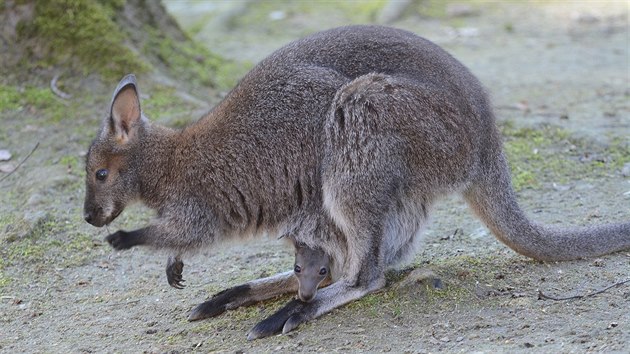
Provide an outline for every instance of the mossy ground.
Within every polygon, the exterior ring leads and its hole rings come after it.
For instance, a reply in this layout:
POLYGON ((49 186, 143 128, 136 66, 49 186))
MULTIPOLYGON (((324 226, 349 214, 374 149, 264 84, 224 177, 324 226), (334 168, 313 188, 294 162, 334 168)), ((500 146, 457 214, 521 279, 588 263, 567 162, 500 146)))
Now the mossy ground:
POLYGON ((575 181, 578 175, 583 182, 591 182, 610 175, 620 175, 624 165, 630 162, 630 141, 620 137, 614 138, 605 146, 584 138, 575 137, 568 131, 557 126, 543 125, 538 127, 516 128, 509 124, 503 124, 502 132, 505 138, 505 148, 511 168, 514 187, 518 191, 527 188, 540 189, 543 183, 565 185, 575 181))

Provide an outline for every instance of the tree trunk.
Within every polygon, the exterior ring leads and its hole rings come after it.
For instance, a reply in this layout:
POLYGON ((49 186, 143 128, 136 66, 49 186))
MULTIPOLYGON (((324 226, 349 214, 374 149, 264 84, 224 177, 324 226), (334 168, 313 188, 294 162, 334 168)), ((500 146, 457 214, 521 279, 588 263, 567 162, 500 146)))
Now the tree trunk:
POLYGON ((1 74, 10 75, 22 71, 36 72, 51 76, 53 72, 63 72, 67 75, 82 76, 92 75, 111 81, 131 72, 142 73, 159 71, 168 76, 176 77, 194 85, 213 86, 213 75, 223 62, 221 58, 193 42, 182 30, 159 1, 146 0, 0 0, 0 46, 1 74))

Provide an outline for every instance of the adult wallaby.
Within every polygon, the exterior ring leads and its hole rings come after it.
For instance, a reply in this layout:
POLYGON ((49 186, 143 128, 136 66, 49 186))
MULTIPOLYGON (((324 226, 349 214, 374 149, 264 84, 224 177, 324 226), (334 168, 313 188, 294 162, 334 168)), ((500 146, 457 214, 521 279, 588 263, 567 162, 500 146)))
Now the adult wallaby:
MULTIPOLYGON (((531 222, 518 206, 489 99, 480 83, 465 67, 438 46, 407 31, 377 26, 349 26, 317 33, 287 45, 263 60, 207 115, 179 132, 150 123, 142 114, 135 77, 125 76, 114 92, 111 110, 87 156, 87 193, 85 203, 85 220, 96 226, 106 225, 118 216, 129 202, 139 200, 157 211, 157 218, 148 226, 131 232, 119 230, 105 238, 118 251, 141 245, 170 249, 177 255, 245 234, 294 234, 298 242, 326 252, 339 270, 335 282, 319 291, 316 298, 307 303, 296 299, 250 330, 249 339, 286 331, 385 286, 385 269, 413 254, 434 201, 448 193, 461 192, 470 206, 500 241, 519 253, 539 260, 552 261, 590 257, 630 248, 630 223, 563 229, 546 227, 531 222)), ((226 289, 192 310, 189 320, 206 318, 236 307, 297 290, 297 282, 291 271, 226 289)))
POLYGON ((323 281, 330 279, 330 258, 321 248, 312 248, 300 243, 295 243, 295 252, 294 273, 298 282, 298 297, 301 301, 308 302, 314 299, 320 286, 327 284, 323 281))

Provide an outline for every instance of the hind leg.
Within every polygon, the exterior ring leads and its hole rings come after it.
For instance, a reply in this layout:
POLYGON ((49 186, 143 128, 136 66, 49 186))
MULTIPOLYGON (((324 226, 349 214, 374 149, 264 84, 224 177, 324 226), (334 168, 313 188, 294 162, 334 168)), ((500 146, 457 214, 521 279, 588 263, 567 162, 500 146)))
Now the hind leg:
MULTIPOLYGON (((249 339, 264 337, 281 331, 285 333, 310 320, 385 286, 385 269, 387 265, 382 251, 387 229, 391 223, 390 217, 397 217, 396 211, 410 185, 409 161, 405 161, 408 148, 407 141, 396 127, 400 115, 407 105, 400 102, 403 98, 414 95, 394 78, 379 74, 368 74, 354 80, 339 89, 331 105, 325 124, 325 148, 322 172, 323 198, 325 209, 346 238, 346 253, 341 269, 341 277, 334 283, 321 291, 313 302, 303 303, 295 300, 255 326, 248 335, 249 339), (392 101, 394 90, 404 91, 405 97, 392 101)), ((399 247, 387 244, 387 252, 394 260, 399 257, 395 255, 406 242, 401 238, 399 247)))
POLYGON ((216 316, 226 311, 272 298, 283 294, 297 291, 298 284, 292 270, 287 272, 280 273, 273 276, 254 280, 231 288, 226 289, 216 294, 211 298, 195 307, 191 312, 188 319, 190 321, 194 321, 216 316))
POLYGON ((339 270, 341 275, 336 282, 321 290, 313 301, 304 303, 295 299, 271 316, 257 324, 248 335, 249 340, 272 335, 281 331, 287 333, 303 323, 316 318, 334 309, 364 296, 385 286, 385 267, 381 250, 386 219, 398 192, 395 172, 388 169, 391 165, 377 161, 364 166, 362 173, 354 174, 341 174, 342 178, 329 178, 324 187, 325 206, 329 214, 344 235, 346 241, 345 258, 339 270))

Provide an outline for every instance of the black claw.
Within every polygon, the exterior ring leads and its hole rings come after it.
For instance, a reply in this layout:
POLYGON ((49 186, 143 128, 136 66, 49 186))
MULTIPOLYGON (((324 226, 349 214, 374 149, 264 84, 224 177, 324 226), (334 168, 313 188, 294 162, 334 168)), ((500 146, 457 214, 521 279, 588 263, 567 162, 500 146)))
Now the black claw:
POLYGON ((184 284, 181 284, 185 281, 182 276, 184 264, 180 259, 176 258, 169 257, 166 269, 167 280, 169 285, 177 289, 184 289, 184 284))

